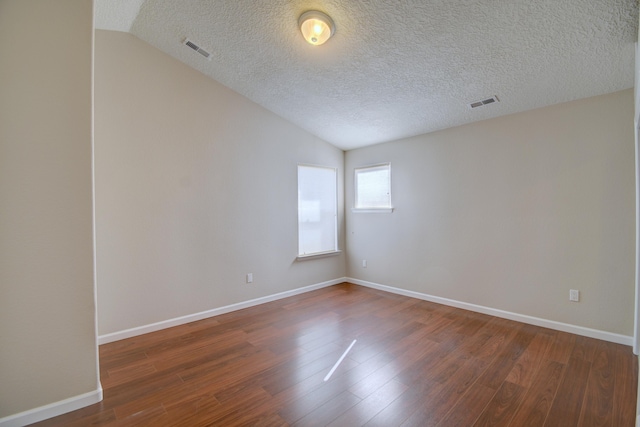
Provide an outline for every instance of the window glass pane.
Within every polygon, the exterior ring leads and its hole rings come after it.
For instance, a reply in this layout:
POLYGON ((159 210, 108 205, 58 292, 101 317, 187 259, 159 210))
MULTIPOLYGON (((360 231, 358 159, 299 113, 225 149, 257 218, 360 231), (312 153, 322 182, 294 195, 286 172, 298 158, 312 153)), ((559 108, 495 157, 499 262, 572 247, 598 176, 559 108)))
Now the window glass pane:
POLYGON ((355 191, 356 195, 355 208, 391 208, 390 185, 390 164, 376 166, 363 168, 359 168, 355 170, 355 191))
POLYGON ((299 255, 306 255, 337 250, 337 169, 321 167, 298 165, 298 217, 299 255))

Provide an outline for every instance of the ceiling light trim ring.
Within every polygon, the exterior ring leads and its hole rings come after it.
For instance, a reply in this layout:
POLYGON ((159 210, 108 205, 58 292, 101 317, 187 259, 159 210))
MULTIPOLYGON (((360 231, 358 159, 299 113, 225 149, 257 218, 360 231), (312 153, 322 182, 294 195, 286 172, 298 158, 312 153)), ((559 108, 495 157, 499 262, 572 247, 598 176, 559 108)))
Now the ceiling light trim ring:
POLYGON ((298 25, 303 36, 308 43, 317 46, 323 44, 335 33, 335 24, 331 18, 326 14, 319 11, 311 10, 303 13, 298 20, 298 25))

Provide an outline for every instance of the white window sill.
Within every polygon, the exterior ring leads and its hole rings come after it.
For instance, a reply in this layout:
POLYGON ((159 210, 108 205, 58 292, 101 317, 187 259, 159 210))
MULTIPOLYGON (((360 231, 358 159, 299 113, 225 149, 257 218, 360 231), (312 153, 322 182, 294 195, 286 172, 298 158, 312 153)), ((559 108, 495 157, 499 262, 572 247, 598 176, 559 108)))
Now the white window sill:
POLYGON ((351 209, 352 213, 392 213, 394 209, 395 208, 371 208, 367 209, 359 208, 353 208, 351 209))
POLYGON ((309 254, 299 255, 296 257, 296 261, 303 261, 327 257, 340 255, 342 253, 341 249, 336 251, 332 251, 324 252, 309 254))

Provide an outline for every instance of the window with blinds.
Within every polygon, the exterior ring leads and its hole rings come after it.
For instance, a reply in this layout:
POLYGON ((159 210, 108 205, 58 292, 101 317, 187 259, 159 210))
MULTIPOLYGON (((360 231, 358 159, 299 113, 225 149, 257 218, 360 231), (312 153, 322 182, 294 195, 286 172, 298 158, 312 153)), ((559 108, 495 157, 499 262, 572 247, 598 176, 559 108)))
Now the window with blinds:
POLYGON ((355 169, 355 176, 354 180, 355 188, 355 204, 354 208, 357 210, 376 210, 389 211, 392 209, 391 202, 391 186, 390 163, 383 164, 365 167, 355 169))
POLYGON ((325 167, 304 165, 298 165, 298 256, 301 257, 338 251, 337 240, 337 169, 325 167))

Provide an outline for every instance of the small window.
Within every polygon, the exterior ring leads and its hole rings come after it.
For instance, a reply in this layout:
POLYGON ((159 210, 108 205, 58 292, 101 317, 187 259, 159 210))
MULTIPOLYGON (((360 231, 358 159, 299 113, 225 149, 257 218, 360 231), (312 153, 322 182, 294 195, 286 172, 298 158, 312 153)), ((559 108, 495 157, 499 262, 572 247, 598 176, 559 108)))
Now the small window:
POLYGON ((361 211, 388 212, 392 212, 391 199, 390 170, 390 163, 359 168, 355 168, 355 203, 354 210, 361 211))
POLYGON ((298 257, 301 258, 326 254, 338 253, 337 240, 337 169, 325 167, 298 165, 298 257))

